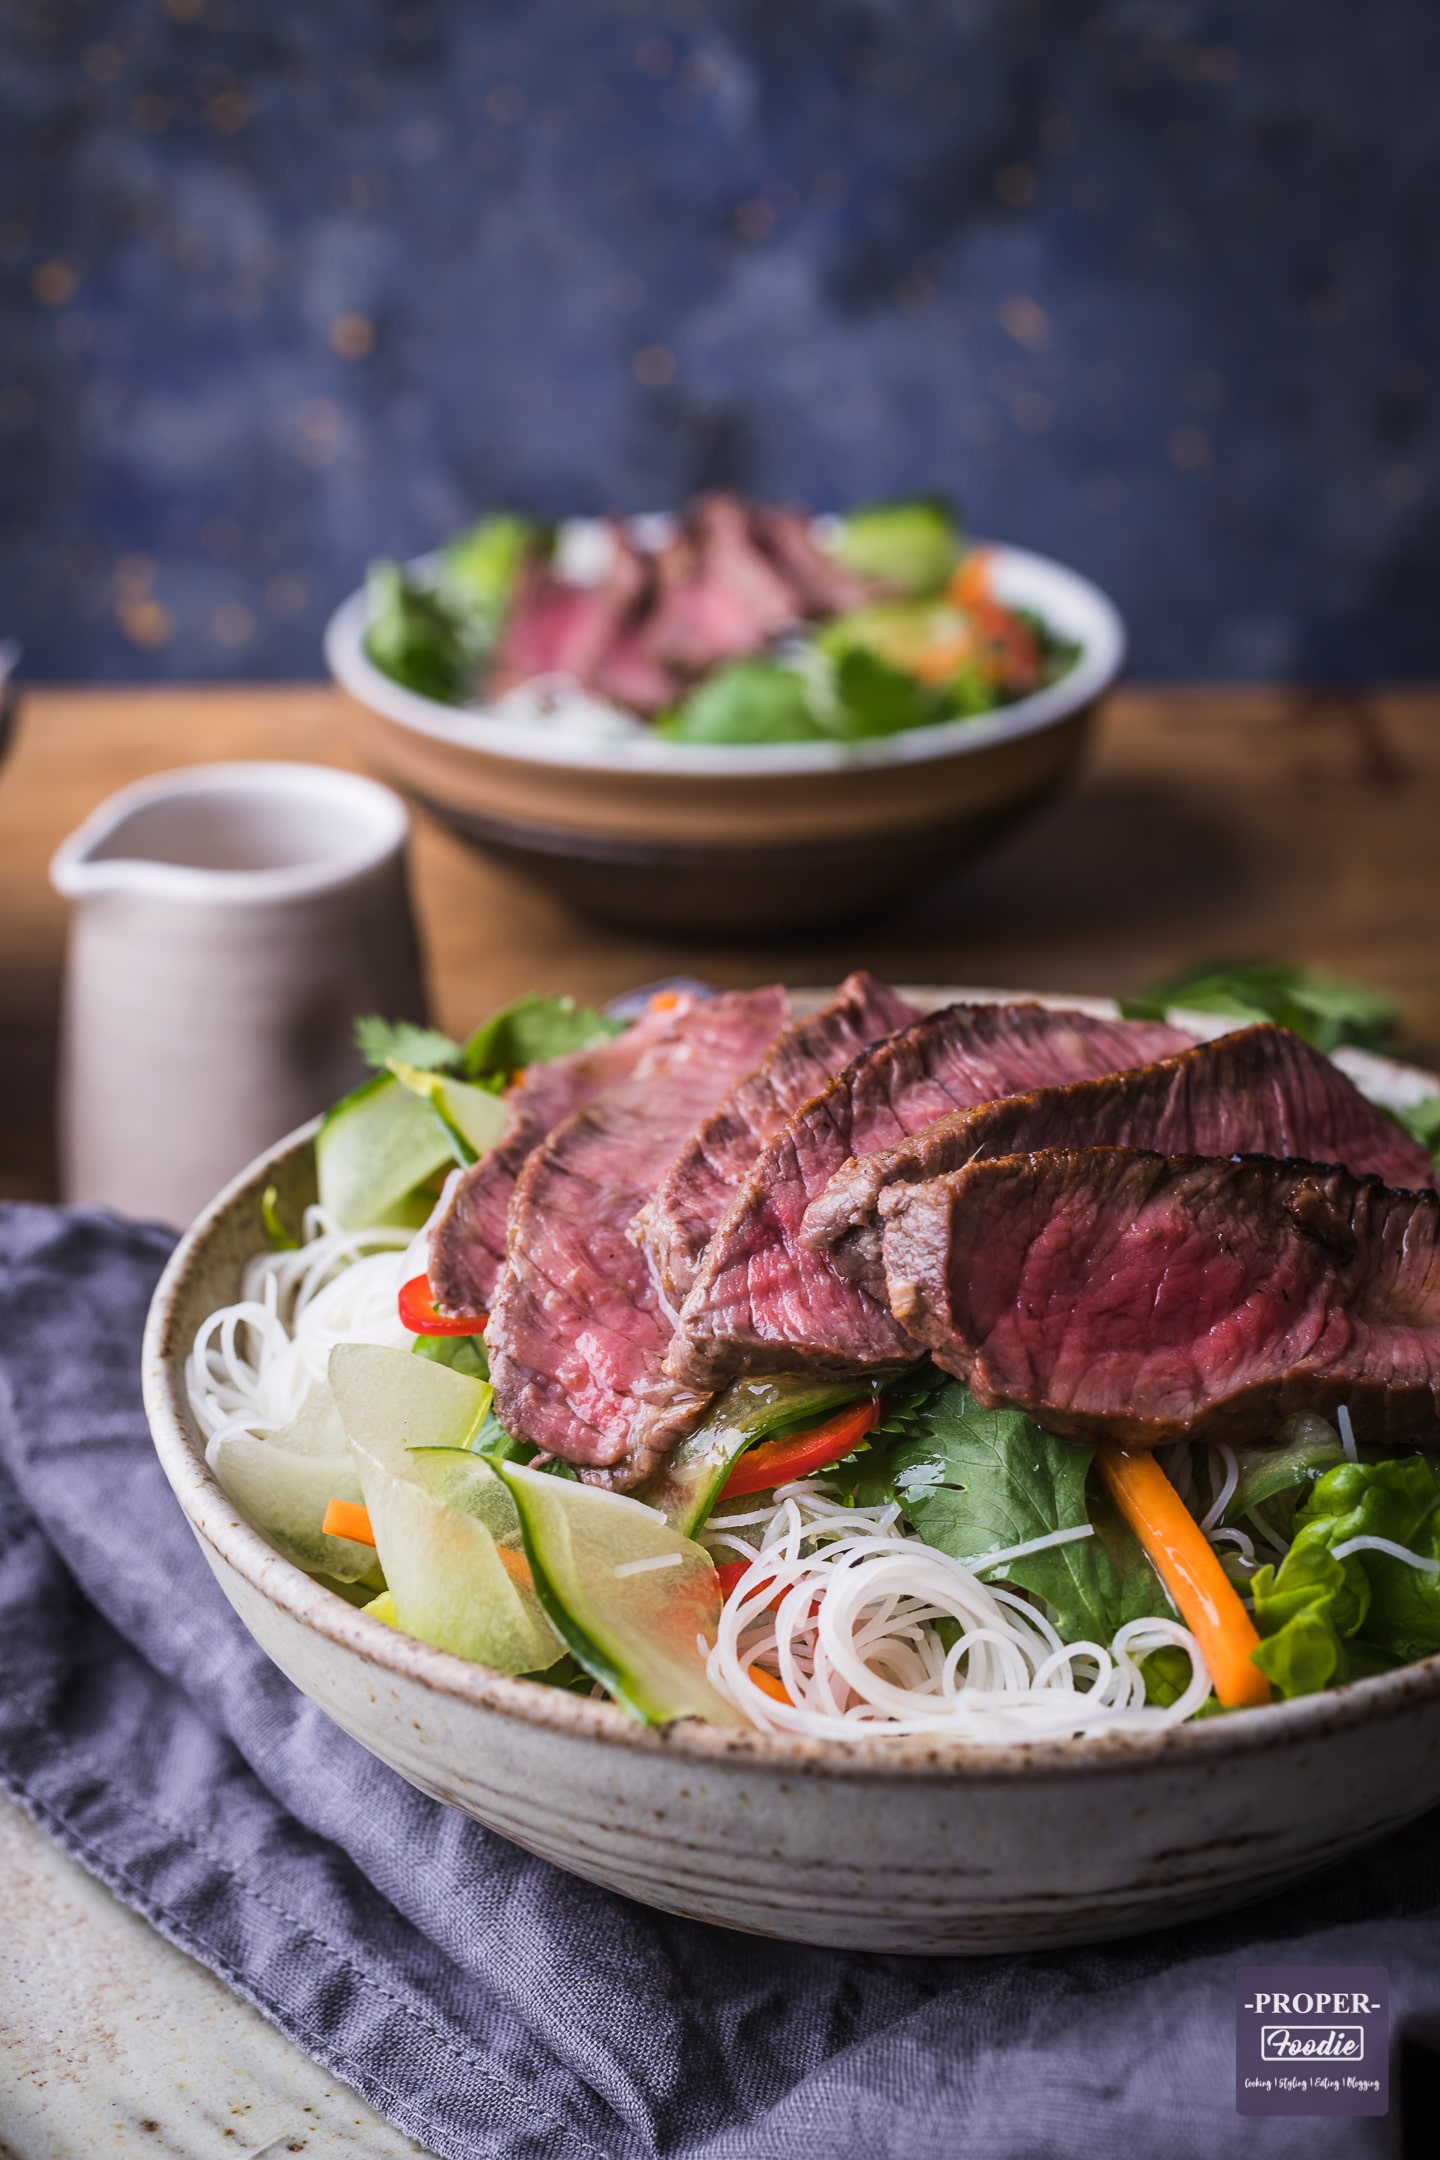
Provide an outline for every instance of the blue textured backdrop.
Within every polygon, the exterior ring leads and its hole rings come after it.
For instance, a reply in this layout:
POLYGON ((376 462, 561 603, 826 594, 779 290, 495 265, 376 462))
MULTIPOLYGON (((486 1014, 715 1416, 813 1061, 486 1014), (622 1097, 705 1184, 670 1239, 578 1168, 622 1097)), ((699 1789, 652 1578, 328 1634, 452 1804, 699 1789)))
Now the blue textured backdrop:
POLYGON ((1432 0, 1276 0, 1225 8, 1162 0, 544 0, 488 6, 455 0, 12 0, 4 9, 0 224, 0 626, 25 638, 34 673, 54 677, 317 674, 323 617, 375 553, 417 550, 491 502, 543 511, 656 506, 717 482, 825 506, 919 488, 953 490, 978 530, 1053 551, 1099 578, 1132 617, 1136 669, 1155 675, 1405 676, 1440 671, 1437 370, 1440 12, 1432 0))

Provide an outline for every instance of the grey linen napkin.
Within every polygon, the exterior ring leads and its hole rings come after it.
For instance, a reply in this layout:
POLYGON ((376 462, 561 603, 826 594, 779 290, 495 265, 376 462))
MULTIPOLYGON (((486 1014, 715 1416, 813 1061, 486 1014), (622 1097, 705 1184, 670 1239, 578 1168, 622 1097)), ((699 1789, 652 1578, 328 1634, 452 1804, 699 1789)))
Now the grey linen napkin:
POLYGON ((141 1407, 137 1363, 145 1309, 171 1235, 99 1214, 0 1206, 0 1780, 63 1848, 413 2137, 443 2156, 690 2156, 702 2160, 893 2154, 909 2160, 1106 2160, 1119 2151, 1189 2160, 1391 2152, 1393 2127, 1380 2120, 1240 2120, 1233 2110, 1233 1988, 1241 1962, 1386 1963, 1395 2018, 1433 2002, 1440 1933, 1440 1818, 1430 1818, 1301 1886, 1216 1922, 1091 1950, 951 1961, 834 1953, 762 1941, 660 1915, 570 1878, 415 1791, 330 1723, 254 1646, 213 1582, 152 1454, 141 1407))

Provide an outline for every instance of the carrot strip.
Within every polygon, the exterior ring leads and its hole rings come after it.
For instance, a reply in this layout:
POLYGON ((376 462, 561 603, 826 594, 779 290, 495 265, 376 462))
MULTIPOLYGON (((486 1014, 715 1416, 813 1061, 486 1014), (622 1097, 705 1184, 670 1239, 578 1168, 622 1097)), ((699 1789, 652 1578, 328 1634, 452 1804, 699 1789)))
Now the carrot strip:
POLYGON ((1199 1642, 1219 1701, 1227 1708, 1261 1705, 1271 1700, 1270 1682, 1251 1660, 1259 1635, 1213 1549, 1162 1468, 1149 1452, 1127 1453, 1111 1441, 1097 1447, 1096 1464, 1103 1481, 1164 1582, 1184 1620, 1199 1642))
POLYGON ((344 1538, 374 1547, 376 1543, 367 1508, 362 1505, 332 1497, 328 1502, 321 1526, 324 1534, 344 1538))
POLYGON ((792 1706, 792 1700, 779 1678, 753 1662, 747 1669, 749 1678, 756 1687, 776 1701, 792 1706))

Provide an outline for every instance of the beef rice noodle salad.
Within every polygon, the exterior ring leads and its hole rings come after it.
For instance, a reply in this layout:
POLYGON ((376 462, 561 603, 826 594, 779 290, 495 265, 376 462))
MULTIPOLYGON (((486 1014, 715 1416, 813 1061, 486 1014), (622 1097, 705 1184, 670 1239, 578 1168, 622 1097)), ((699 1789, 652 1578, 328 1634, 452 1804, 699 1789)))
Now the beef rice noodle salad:
POLYGON ((861 972, 818 1009, 797 1013, 779 986, 713 996, 667 991, 621 1018, 535 997, 501 1012, 462 1046, 428 1029, 360 1023, 374 1076, 327 1115, 315 1143, 318 1200, 292 1222, 266 1193, 267 1248, 247 1265, 241 1299, 205 1320, 188 1363, 188 1388, 212 1468, 237 1508, 285 1557, 392 1627, 500 1671, 609 1698, 649 1723, 689 1717, 842 1741, 923 1733, 983 1745, 1145 1731, 1335 1686, 1440 1650, 1439 1204, 1427 1149, 1301 1034, 1263 1019, 1203 1042, 1158 1018, 1114 1019, 1031 1004, 956 1004, 926 1013, 861 972))

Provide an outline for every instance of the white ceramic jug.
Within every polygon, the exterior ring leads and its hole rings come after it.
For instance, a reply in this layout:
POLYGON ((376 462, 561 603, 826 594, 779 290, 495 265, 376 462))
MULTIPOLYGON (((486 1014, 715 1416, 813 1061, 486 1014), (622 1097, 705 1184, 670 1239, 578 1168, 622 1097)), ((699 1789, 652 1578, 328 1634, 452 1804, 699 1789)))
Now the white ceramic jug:
POLYGON ((375 782, 341 770, 287 763, 203 765, 155 776, 116 793, 61 845, 51 864, 52 883, 73 905, 62 1022, 59 1120, 62 1188, 65 1199, 183 1225, 258 1152, 354 1085, 364 1074, 351 1040, 357 1013, 423 1018, 424 1000, 405 861, 408 820, 400 798, 375 782))

